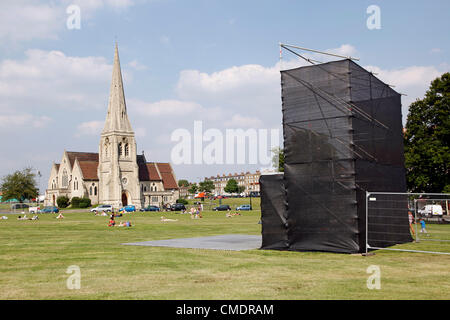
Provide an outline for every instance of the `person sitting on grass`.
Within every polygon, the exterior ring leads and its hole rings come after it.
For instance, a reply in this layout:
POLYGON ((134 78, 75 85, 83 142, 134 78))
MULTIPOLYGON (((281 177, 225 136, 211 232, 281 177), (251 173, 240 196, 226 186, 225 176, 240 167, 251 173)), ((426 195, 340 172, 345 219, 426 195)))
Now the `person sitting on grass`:
POLYGON ((111 227, 111 226, 115 226, 115 221, 113 215, 110 219, 108 226, 111 227))
POLYGON ((56 218, 57 219, 63 219, 64 217, 61 212, 56 218))

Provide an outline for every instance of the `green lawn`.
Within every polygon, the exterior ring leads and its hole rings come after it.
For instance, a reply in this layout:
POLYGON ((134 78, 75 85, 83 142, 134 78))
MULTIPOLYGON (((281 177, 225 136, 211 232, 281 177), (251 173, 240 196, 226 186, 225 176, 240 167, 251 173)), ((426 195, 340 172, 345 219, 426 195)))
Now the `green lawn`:
MULTIPOLYGON (((252 250, 238 252, 209 250, 125 246, 120 243, 236 233, 243 234, 261 234, 260 210, 229 218, 225 218, 225 212, 205 212, 203 219, 193 220, 189 216, 172 213, 132 213, 116 221, 128 219, 135 224, 132 228, 107 227, 108 217, 94 216, 90 213, 66 211, 64 220, 57 220, 53 214, 41 214, 39 221, 17 221, 15 215, 9 215, 9 220, 0 220, 0 299, 450 299, 450 256, 415 253, 379 251, 373 256, 348 255, 344 254, 287 252, 252 250), (81 268, 81 290, 70 290, 66 288, 67 268, 75 264, 81 268), (366 286, 368 275, 366 271, 369 265, 378 265, 381 270, 381 290, 369 290, 366 286), (179 220, 175 222, 160 222, 160 215, 179 220)), ((417 245, 411 244, 403 247, 433 248, 437 243, 424 242, 417 245)), ((442 231, 450 226, 436 226, 428 225, 429 234, 442 231)))

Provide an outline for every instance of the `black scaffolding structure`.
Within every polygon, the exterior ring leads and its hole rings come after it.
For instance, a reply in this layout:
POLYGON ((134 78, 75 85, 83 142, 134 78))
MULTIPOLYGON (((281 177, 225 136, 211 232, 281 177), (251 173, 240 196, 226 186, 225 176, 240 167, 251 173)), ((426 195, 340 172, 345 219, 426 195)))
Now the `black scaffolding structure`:
MULTIPOLYGON (((410 241, 407 209, 401 201, 398 208, 390 208, 388 218, 381 214, 379 219, 393 219, 394 223, 380 223, 380 230, 373 224, 366 234, 366 191, 397 192, 406 192, 406 184, 403 149, 401 95, 350 59, 335 61, 281 71, 282 103, 285 160, 284 175, 260 176, 263 237, 262 249, 273 249, 303 251, 326 251, 346 253, 365 252, 367 236, 377 239, 377 246, 382 247, 410 241), (270 203, 284 203, 284 210, 270 208, 270 203)), ((385 210, 380 203, 380 208, 371 210, 385 210)))

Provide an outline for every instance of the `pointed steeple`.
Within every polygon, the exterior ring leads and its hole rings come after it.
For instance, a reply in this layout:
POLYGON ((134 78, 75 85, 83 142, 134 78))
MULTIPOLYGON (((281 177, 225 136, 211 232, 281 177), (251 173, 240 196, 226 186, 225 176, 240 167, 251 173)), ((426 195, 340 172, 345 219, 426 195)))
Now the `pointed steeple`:
POLYGON ((130 122, 128 118, 126 105, 123 84, 120 64, 118 50, 117 41, 115 47, 114 61, 110 91, 108 106, 108 110, 104 128, 102 134, 112 132, 129 133, 133 133, 132 127, 130 122))

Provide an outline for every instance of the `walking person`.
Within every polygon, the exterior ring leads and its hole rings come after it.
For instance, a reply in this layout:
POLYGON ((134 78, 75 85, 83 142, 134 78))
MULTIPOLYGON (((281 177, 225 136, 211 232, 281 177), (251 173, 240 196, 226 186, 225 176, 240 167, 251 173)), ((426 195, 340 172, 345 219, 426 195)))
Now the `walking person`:
POLYGON ((413 236, 415 236, 415 231, 413 225, 414 223, 415 225, 414 217, 415 216, 413 216, 411 211, 408 211, 408 215, 409 221, 410 230, 413 236))
POLYGON ((420 220, 421 228, 420 233, 424 233, 427 234, 428 237, 429 235, 426 229, 426 225, 425 221, 421 218, 420 220))

